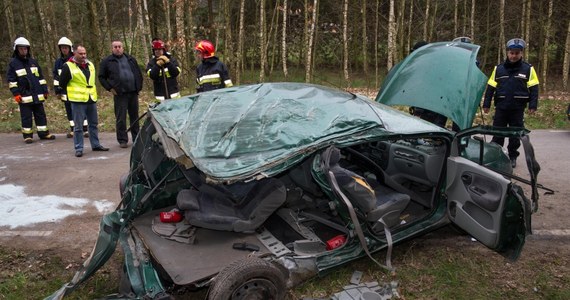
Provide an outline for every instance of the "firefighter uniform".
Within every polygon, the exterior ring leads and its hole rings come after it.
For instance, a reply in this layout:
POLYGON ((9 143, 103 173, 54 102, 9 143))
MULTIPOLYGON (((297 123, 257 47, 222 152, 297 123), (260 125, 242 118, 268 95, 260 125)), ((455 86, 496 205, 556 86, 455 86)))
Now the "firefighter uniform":
POLYGON ((27 39, 20 37, 15 40, 14 45, 14 52, 9 64, 6 77, 11 91, 16 101, 19 105, 23 137, 26 143, 32 143, 33 133, 32 127, 35 120, 38 136, 42 139, 55 139, 55 136, 50 134, 47 125, 47 120, 43 102, 47 99, 48 91, 47 82, 44 78, 40 67, 36 60, 32 58, 29 51, 30 45, 27 39), (23 56, 19 49, 26 46, 27 50, 23 56))
MULTIPOLYGON (((537 109, 538 103, 538 89, 539 81, 535 69, 529 64, 523 60, 522 57, 516 61, 512 61, 508 59, 495 67, 488 81, 488 84, 484 99, 483 108, 488 110, 491 104, 492 99, 494 98, 495 114, 493 122, 493 126, 502 127, 524 127, 524 110, 528 106, 529 111, 533 112, 537 109)), ((512 166, 516 167, 516 159, 519 155, 520 140, 517 138, 509 138, 508 153, 512 166)), ((516 49, 522 51, 526 44, 520 39, 512 39, 507 44, 507 50, 516 49)), ((500 137, 493 137, 492 141, 502 146, 504 145, 504 138, 500 137)))
POLYGON ((177 78, 181 71, 177 61, 170 53, 166 51, 166 47, 163 41, 159 39, 155 39, 152 44, 153 55, 147 64, 146 68, 148 77, 153 80, 153 88, 156 102, 162 102, 163 100, 170 99, 180 98, 180 94, 178 85, 177 78))
POLYGON ((202 56, 202 62, 197 66, 196 70, 197 92, 203 92, 233 86, 233 84, 230 78, 228 69, 215 55, 215 49, 212 43, 204 39, 196 44, 195 49, 202 56))

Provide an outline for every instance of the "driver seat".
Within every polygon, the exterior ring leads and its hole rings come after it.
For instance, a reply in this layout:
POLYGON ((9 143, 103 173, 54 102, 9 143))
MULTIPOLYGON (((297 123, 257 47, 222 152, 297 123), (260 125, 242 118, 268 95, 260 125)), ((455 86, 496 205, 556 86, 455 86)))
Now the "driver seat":
POLYGON ((341 154, 339 149, 335 147, 330 147, 324 151, 321 157, 324 161, 323 162, 333 174, 339 186, 342 191, 358 209, 364 216, 367 221, 375 223, 373 227, 377 233, 384 229, 381 219, 388 229, 400 223, 400 215, 407 206, 410 201, 410 195, 397 192, 384 185, 379 185, 372 188, 365 178, 339 165, 341 154))

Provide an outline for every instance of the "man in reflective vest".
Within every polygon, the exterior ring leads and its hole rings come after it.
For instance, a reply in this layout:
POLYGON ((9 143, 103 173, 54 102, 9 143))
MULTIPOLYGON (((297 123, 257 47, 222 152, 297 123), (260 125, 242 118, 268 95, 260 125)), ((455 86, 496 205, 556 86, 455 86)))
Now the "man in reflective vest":
MULTIPOLYGON (((495 114, 493 121, 493 126, 502 127, 524 127, 524 111, 527 106, 529 114, 533 114, 536 110, 538 105, 538 93, 539 81, 535 69, 529 64, 523 60, 523 52, 526 46, 525 40, 518 38, 507 41, 507 60, 495 67, 489 79, 483 105, 483 111, 487 114, 494 96, 495 114)), ((512 167, 516 168, 516 160, 519 155, 518 149, 521 143, 519 138, 509 138, 509 143, 507 148, 512 167)), ((493 137, 492 141, 502 146, 504 145, 504 137, 493 137)))
POLYGON ((80 158, 83 154, 83 147, 84 147, 82 122, 87 118, 90 144, 93 151, 108 151, 109 149, 100 144, 98 136, 98 119, 96 103, 98 98, 96 88, 95 78, 96 78, 95 68, 92 62, 88 61, 86 49, 81 45, 74 46, 74 54, 72 58, 63 65, 59 80, 60 86, 63 87, 68 100, 71 104, 74 124, 74 142, 75 156, 80 158))
POLYGON ((40 67, 36 60, 31 56, 29 41, 23 37, 18 37, 14 43, 14 51, 11 60, 9 64, 6 78, 9 84, 9 88, 19 106, 21 118, 22 130, 24 142, 28 144, 33 143, 33 133, 32 129, 33 121, 35 122, 39 138, 45 140, 52 140, 56 137, 48 132, 46 115, 43 103, 47 98, 48 94, 47 82, 44 78, 40 67))

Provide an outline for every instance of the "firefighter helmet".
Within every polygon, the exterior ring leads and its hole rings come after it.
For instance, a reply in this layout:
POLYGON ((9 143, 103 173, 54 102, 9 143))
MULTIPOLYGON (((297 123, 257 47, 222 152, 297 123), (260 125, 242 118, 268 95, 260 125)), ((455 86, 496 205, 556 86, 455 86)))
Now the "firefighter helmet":
POLYGON ((60 38, 58 42, 58 46, 67 46, 72 47, 73 45, 70 39, 66 37, 61 37, 63 38, 60 38))
POLYGON ((18 37, 14 42, 14 50, 16 50, 17 46, 25 46, 29 48, 30 47, 30 43, 26 38, 22 37, 18 37))
POLYGON ((202 57, 205 58, 209 58, 215 56, 215 48, 213 44, 210 41, 206 40, 201 40, 203 41, 199 41, 196 45, 194 49, 202 53, 202 57))
POLYGON ((163 49, 165 51, 166 51, 166 47, 164 42, 162 40, 158 39, 154 39, 152 42, 152 50, 163 49))
POLYGON ((522 39, 518 38, 514 38, 514 39, 509 40, 506 45, 507 47, 505 48, 510 49, 515 49, 524 50, 526 47, 526 42, 522 39))

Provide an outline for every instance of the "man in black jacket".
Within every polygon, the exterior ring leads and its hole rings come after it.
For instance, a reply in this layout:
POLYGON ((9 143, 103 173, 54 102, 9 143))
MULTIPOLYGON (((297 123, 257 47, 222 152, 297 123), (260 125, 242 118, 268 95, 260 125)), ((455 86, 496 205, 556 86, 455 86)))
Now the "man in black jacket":
POLYGON ((52 140, 56 137, 48 132, 46 115, 43 103, 48 98, 48 93, 47 82, 43 76, 42 71, 38 63, 30 54, 30 44, 28 40, 23 37, 19 37, 14 42, 14 51, 8 67, 6 78, 9 84, 9 88, 13 95, 14 99, 19 105, 24 142, 28 144, 33 142, 33 133, 32 129, 33 121, 35 121, 38 135, 42 140, 52 140))
MULTIPOLYGON (((531 114, 536 111, 538 104, 538 89, 539 81, 535 69, 529 64, 523 60, 523 52, 526 46, 525 40, 518 38, 507 41, 507 59, 502 63, 495 67, 489 79, 483 105, 483 111, 488 114, 493 96, 495 105, 495 115, 493 121, 493 126, 502 127, 524 127, 524 110, 528 105, 528 112, 531 114)), ((507 148, 512 167, 516 168, 516 160, 519 155, 518 149, 521 143, 518 138, 509 138, 509 143, 507 148)), ((493 137, 492 141, 502 146, 504 145, 504 137, 493 137)))
POLYGON ((168 52, 167 52, 165 43, 159 39, 153 39, 152 46, 153 55, 146 66, 147 74, 153 81, 154 94, 157 102, 161 102, 166 99, 179 98, 180 96, 177 78, 180 73, 180 68, 176 59, 168 52))
POLYGON ((112 41, 112 54, 104 59, 101 63, 98 77, 101 84, 104 88, 112 93, 114 97, 114 108, 116 120, 116 132, 117 140, 121 148, 127 148, 128 138, 126 122, 126 116, 128 112, 131 129, 132 140, 134 141, 139 131, 138 118, 138 95, 142 87, 143 78, 141 71, 135 58, 125 53, 122 42, 120 41, 112 41))

